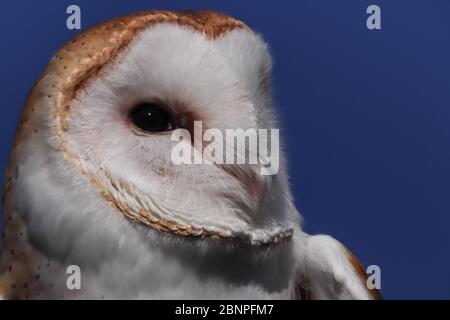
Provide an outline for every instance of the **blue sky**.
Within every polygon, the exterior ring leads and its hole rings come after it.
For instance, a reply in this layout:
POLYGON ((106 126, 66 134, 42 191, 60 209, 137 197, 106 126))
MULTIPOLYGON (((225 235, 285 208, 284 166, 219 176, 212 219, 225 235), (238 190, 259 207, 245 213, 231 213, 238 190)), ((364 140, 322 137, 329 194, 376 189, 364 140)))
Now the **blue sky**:
POLYGON ((1 1, 0 29, 2 41, 0 82, 1 86, 0 129, 0 171, 4 170, 19 113, 29 90, 55 51, 77 33, 66 29, 66 6, 77 3, 81 8, 83 29, 109 18, 145 9, 215 9, 241 19, 258 32, 269 42, 274 60, 274 90, 283 126, 282 132, 289 159, 290 174, 297 205, 304 217, 306 231, 310 233, 328 233, 344 243, 367 265, 380 265, 382 292, 385 298, 450 298, 450 264, 448 228, 450 217, 450 2, 445 0, 427 1, 423 0, 371 1, 360 0, 260 1, 146 1, 140 0, 118 1, 28 1, 1 1), (371 4, 380 5, 382 17, 382 29, 374 31, 366 28, 366 8, 371 4))

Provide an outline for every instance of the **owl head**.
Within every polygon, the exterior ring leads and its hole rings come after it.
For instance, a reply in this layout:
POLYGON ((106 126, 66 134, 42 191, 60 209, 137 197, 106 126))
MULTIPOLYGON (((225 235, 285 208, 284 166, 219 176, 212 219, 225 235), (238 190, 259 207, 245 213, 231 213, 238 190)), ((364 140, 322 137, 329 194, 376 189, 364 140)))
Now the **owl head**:
MULTIPOLYGON (((12 205, 21 214, 33 233, 53 244, 74 241, 66 235, 92 232, 94 224, 99 237, 114 225, 133 222, 155 231, 176 237, 197 239, 216 238, 220 241, 238 241, 256 245, 276 243, 288 238, 300 218, 292 203, 282 151, 278 173, 274 175, 260 175, 261 164, 175 164, 171 156, 175 143, 172 138, 173 131, 181 128, 193 134, 193 122, 201 122, 204 129, 269 129, 278 128, 272 100, 270 79, 271 61, 267 46, 261 38, 240 21, 215 12, 183 12, 151 11, 114 19, 90 29, 74 38, 57 52, 28 97, 15 138, 7 177, 16 181, 9 191, 12 205)), ((182 142, 195 149, 194 140, 182 142)))

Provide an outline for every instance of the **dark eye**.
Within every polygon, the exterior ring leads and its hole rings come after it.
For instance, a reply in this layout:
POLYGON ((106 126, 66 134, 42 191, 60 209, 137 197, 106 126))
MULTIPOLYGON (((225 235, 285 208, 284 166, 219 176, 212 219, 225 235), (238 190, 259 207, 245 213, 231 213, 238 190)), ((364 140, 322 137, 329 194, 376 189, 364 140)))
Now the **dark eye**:
POLYGON ((164 106, 154 103, 140 103, 131 110, 130 114, 130 118, 134 125, 139 128, 145 131, 154 132, 158 132, 169 131, 174 129, 173 119, 172 115, 164 106))

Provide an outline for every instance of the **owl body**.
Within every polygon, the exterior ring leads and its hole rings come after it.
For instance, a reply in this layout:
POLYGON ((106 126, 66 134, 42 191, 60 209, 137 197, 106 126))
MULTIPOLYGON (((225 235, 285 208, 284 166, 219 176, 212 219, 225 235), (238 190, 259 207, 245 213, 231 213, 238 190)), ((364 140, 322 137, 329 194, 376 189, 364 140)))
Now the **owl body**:
POLYGON ((365 285, 365 276, 352 255, 338 241, 326 236, 309 236, 301 230, 299 214, 293 204, 283 157, 277 175, 260 176, 261 165, 175 165, 170 157, 174 142, 170 138, 170 131, 178 125, 189 132, 194 121, 202 121, 204 128, 226 129, 277 128, 270 88, 271 59, 265 43, 242 22, 215 12, 182 12, 152 11, 115 19, 86 31, 67 44, 56 54, 28 97, 16 134, 5 178, 4 201, 4 230, 1 242, 0 271, 0 296, 7 298, 86 298, 90 299, 213 298, 295 299, 316 298, 370 298, 374 295, 365 285), (71 288, 68 267, 76 265, 80 269, 81 288, 71 288))

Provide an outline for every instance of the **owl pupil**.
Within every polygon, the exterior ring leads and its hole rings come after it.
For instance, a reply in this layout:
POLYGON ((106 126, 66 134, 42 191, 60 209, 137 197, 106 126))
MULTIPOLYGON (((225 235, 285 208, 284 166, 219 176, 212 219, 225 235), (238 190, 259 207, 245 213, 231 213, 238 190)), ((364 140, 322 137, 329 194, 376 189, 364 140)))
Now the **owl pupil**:
POLYGON ((172 130, 174 127, 172 121, 172 116, 170 112, 163 106, 159 105, 155 103, 140 103, 131 110, 130 114, 130 118, 134 125, 139 128, 145 131, 154 132, 159 132, 172 130))

